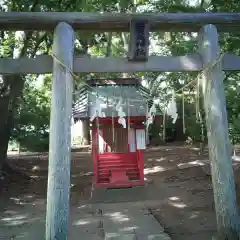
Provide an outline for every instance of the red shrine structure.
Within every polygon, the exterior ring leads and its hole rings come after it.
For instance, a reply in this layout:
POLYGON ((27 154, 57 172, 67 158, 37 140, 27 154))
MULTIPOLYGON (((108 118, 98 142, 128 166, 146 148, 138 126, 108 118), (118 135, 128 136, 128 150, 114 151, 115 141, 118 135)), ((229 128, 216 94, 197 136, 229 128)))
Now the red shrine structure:
POLYGON ((146 147, 146 136, 145 123, 148 110, 151 104, 148 100, 149 94, 148 90, 141 85, 138 79, 131 78, 125 79, 110 79, 106 80, 98 79, 88 81, 88 86, 81 90, 79 97, 73 109, 73 116, 75 121, 92 118, 91 125, 92 150, 94 178, 93 179, 95 187, 100 188, 108 188, 131 187, 140 185, 144 185, 144 158, 143 154, 146 147), (126 125, 119 124, 119 116, 115 106, 120 103, 122 111, 126 114, 125 120, 126 125), (96 113, 97 104, 101 106, 101 113, 94 117, 96 113))

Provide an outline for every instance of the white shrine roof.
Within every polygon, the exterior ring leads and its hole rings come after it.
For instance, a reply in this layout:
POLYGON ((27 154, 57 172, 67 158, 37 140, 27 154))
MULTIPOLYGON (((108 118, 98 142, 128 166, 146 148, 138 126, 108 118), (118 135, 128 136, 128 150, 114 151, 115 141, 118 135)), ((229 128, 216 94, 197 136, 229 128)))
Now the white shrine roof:
MULTIPOLYGON (((149 101, 149 93, 147 89, 140 85, 133 84, 123 85, 117 85, 119 84, 111 85, 108 84, 104 85, 91 87, 87 86, 82 89, 79 94, 76 102, 73 108, 73 118, 77 119, 90 118, 94 114, 96 107, 96 99, 99 99, 102 111, 106 117, 117 117, 116 105, 117 105, 120 99, 121 99, 123 111, 128 116, 136 117, 137 116, 146 116, 148 110, 151 106, 151 101, 149 101)), ((157 112, 157 115, 160 115, 160 112, 157 112)))

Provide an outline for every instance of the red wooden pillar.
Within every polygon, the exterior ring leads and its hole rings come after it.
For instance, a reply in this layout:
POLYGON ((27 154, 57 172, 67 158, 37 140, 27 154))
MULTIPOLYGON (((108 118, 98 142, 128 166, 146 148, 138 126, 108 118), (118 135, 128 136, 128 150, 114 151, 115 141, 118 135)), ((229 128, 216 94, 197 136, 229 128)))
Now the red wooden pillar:
POLYGON ((92 149, 93 165, 93 170, 94 174, 93 179, 95 185, 98 181, 98 131, 96 127, 96 123, 94 120, 92 130, 92 149))
MULTIPOLYGON (((137 149, 137 136, 135 136, 136 142, 136 149, 138 162, 139 170, 140 180, 141 184, 144 184, 144 151, 141 149, 137 149)), ((144 130, 144 128, 142 124, 140 126, 139 124, 136 128, 136 130, 139 129, 144 130)))
POLYGON ((143 150, 137 150, 137 154, 139 166, 140 181, 143 185, 144 183, 144 155, 143 150))

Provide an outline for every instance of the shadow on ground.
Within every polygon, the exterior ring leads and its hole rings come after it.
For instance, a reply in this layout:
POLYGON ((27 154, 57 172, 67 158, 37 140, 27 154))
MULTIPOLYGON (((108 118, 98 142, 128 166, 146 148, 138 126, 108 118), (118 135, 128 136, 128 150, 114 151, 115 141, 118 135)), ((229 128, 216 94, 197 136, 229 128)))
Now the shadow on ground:
MULTIPOLYGON (((90 233, 95 237, 90 239, 102 239, 101 224, 103 223, 99 214, 99 209, 94 209, 94 206, 99 206, 99 203, 110 205, 110 203, 118 203, 121 209, 125 206, 131 206, 139 204, 160 223, 173 240, 191 239, 200 240, 210 240, 216 231, 216 226, 211 181, 211 177, 204 172, 201 165, 205 164, 207 159, 207 152, 200 157, 198 153, 197 149, 191 147, 175 146, 158 147, 147 150, 145 154, 145 168, 146 186, 129 189, 113 190, 92 190, 92 163, 89 153, 72 153, 71 207, 71 221, 72 225, 71 230, 70 239, 78 239, 79 235, 85 232, 88 239, 90 233)), ((48 163, 46 155, 30 156, 24 156, 14 156, 10 158, 11 163, 16 165, 28 173, 32 176, 32 180, 27 182, 19 179, 6 181, 1 193, 0 206, 0 239, 44 239, 47 178, 47 171, 48 163)), ((111 215, 107 221, 112 218, 124 219, 127 211, 112 211, 111 215)), ((134 227, 123 226, 117 231, 131 231, 131 235, 134 227)), ((238 183, 240 179, 236 178, 237 193, 239 194, 238 183)))

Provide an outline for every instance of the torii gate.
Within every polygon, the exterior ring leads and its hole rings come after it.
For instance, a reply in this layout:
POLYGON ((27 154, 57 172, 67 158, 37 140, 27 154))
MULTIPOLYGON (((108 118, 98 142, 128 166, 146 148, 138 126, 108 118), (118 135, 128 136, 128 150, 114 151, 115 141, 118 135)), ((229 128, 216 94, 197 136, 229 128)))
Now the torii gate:
POLYGON ((184 14, 180 13, 144 14, 116 14, 106 13, 102 14, 90 13, 62 13, 44 12, 40 13, 28 12, 0 12, 0 30, 51 30, 55 28, 53 49, 54 59, 50 56, 40 56, 33 59, 26 58, 16 59, 0 58, 0 74, 19 74, 32 73, 41 74, 53 72, 52 93, 52 102, 50 126, 50 141, 48 187, 47 200, 46 235, 46 240, 61 239, 68 239, 69 192, 70 180, 70 162, 71 140, 70 135, 72 100, 72 91, 73 87, 71 71, 76 72, 141 72, 164 71, 181 72, 188 71, 203 71, 203 77, 201 81, 208 133, 209 155, 212 168, 212 177, 216 214, 219 234, 227 239, 236 239, 230 237, 239 232, 238 214, 229 139, 226 106, 223 82, 221 77, 222 71, 240 70, 240 56, 225 55, 220 58, 217 28, 221 31, 234 31, 240 27, 240 13, 192 13, 184 14), (113 57, 100 58, 74 57, 74 30, 106 31, 129 31, 129 24, 133 21, 139 21, 148 22, 151 31, 160 31, 199 32, 199 52, 191 55, 176 57, 151 56, 145 62, 130 62, 126 59, 113 57), (209 70, 209 64, 213 65, 209 70))

